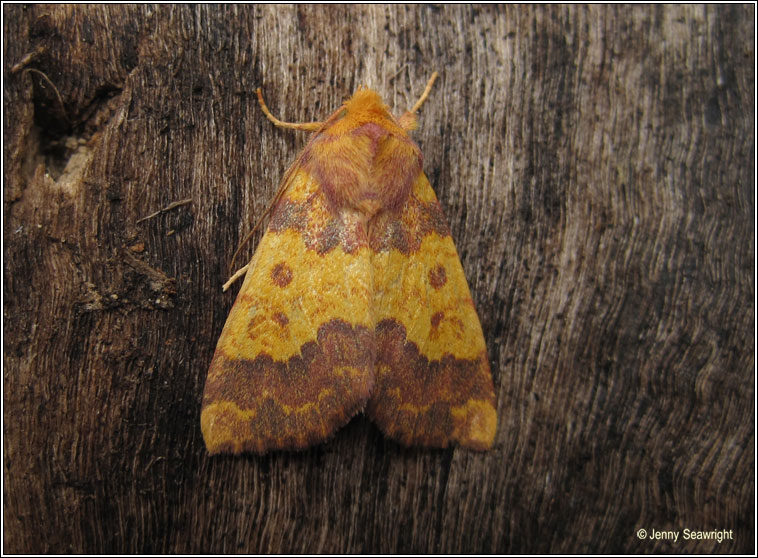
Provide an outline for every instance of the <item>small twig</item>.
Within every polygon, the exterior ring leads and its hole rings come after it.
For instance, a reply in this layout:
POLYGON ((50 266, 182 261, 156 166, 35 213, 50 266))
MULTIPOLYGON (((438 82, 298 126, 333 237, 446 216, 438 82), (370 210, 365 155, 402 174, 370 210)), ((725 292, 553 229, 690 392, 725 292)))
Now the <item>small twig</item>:
POLYGON ((47 49, 47 45, 40 45, 37 49, 28 53, 17 63, 11 67, 10 72, 12 74, 16 74, 32 62, 34 58, 45 52, 47 49))
POLYGON ((405 63, 397 72, 388 78, 388 81, 392 81, 398 76, 408 67, 408 63, 405 63))
POLYGON ((25 72, 32 72, 38 74, 48 82, 53 89, 61 108, 64 117, 67 122, 71 122, 70 121, 67 114, 65 108, 62 98, 57 88, 47 75, 41 71, 34 68, 27 68, 22 71, 25 72))
POLYGON ((186 205, 192 202, 192 198, 190 198, 174 202, 173 202, 167 206, 147 216, 137 220, 135 224, 138 224, 142 222, 155 217, 161 214, 181 206, 186 205))
POLYGON ((228 288, 248 270, 249 264, 248 264, 235 272, 234 275, 221 287, 224 292, 228 290, 228 288))

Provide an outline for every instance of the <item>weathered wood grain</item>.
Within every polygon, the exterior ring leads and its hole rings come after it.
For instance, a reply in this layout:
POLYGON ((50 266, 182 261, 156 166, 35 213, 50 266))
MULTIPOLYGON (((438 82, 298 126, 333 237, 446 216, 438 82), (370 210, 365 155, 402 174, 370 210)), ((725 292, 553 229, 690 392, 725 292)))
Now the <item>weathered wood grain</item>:
POLYGON ((754 501, 755 15, 753 6, 126 6, 4 5, 4 549, 11 553, 426 552, 430 553, 754 552, 754 501), (329 443, 306 452, 241 458, 206 456, 199 428, 200 396, 215 343, 236 292, 221 294, 232 252, 265 209, 283 172, 306 137, 271 127, 254 100, 259 85, 275 115, 292 121, 322 119, 361 83, 375 87, 399 114, 416 98, 433 69, 442 75, 422 113, 416 137, 425 155, 425 168, 449 218, 487 338, 499 407, 499 434, 493 452, 406 450, 384 440, 375 426, 358 416, 329 443), (734 540, 683 541, 683 529, 730 529, 734 540), (637 538, 640 529, 681 531, 678 542, 637 538), (138 223, 140 219, 188 197, 193 201, 138 223))

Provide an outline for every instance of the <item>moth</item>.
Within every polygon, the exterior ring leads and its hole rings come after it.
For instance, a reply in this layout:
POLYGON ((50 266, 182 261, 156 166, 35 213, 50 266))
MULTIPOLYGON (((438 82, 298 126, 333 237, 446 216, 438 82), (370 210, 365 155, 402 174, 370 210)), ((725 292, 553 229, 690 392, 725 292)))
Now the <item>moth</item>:
POLYGON ((258 88, 258 97, 263 112, 276 126, 313 132, 309 141, 285 174, 271 208, 269 224, 249 264, 241 270, 246 276, 220 336, 208 373, 201 409, 201 429, 210 454, 300 449, 326 441, 361 410, 388 437, 406 446, 445 447, 454 444, 480 451, 492 447, 497 421, 493 384, 482 330, 446 219, 423 169, 421 151, 408 134, 417 127, 417 112, 430 93, 436 72, 416 105, 396 119, 375 91, 362 87, 324 122, 286 123, 271 115, 258 88))

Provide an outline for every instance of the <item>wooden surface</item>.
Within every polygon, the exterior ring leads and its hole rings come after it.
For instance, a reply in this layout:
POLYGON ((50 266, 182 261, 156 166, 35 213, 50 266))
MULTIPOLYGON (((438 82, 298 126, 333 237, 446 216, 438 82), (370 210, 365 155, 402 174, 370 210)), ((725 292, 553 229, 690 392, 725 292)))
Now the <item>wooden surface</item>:
POLYGON ((755 255, 754 6, 207 6, 3 5, 4 9, 4 551, 13 553, 314 552, 517 552, 752 552, 754 548, 754 259, 755 255), (274 114, 289 121, 325 118, 361 83, 375 87, 398 115, 411 105, 434 69, 442 74, 422 112, 416 138, 425 155, 424 166, 448 217, 485 331, 498 399, 498 436, 492 452, 406 450, 388 441, 360 415, 325 445, 300 453, 208 458, 199 429, 200 400, 208 364, 238 286, 221 293, 233 251, 264 210, 306 135, 272 127, 256 105, 254 90, 260 85, 274 114), (684 529, 731 531, 732 540, 684 540, 684 529), (678 541, 638 539, 638 529, 679 532, 678 541), (144 221, 138 220, 187 198, 191 201, 144 221))

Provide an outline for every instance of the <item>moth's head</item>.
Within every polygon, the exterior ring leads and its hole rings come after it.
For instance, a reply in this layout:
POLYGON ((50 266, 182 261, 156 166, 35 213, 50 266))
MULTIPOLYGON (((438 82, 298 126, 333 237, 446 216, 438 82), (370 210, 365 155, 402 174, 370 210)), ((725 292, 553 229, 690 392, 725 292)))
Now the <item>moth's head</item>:
POLYGON ((356 118, 364 118, 369 119, 374 118, 391 117, 388 108, 383 102, 378 93, 368 88, 359 88, 347 102, 342 107, 347 110, 348 115, 351 115, 356 118))
POLYGON ((366 88, 359 88, 350 99, 346 101, 340 109, 333 114, 326 129, 333 133, 344 133, 368 123, 375 123, 387 129, 399 128, 397 122, 377 92, 366 88))

